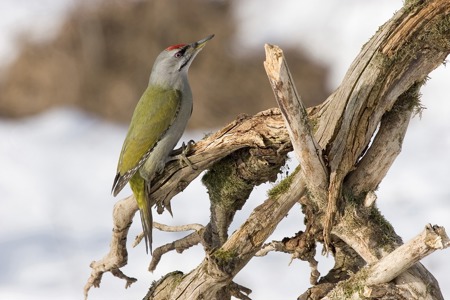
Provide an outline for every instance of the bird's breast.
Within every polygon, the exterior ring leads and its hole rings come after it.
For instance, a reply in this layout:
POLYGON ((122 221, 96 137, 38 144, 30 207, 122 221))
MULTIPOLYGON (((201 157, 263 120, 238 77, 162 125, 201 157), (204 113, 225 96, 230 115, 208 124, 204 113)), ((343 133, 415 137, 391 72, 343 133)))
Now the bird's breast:
POLYGON ((184 132, 191 114, 193 105, 192 100, 192 96, 190 95, 183 94, 183 98, 176 116, 173 122, 153 148, 147 160, 140 170, 141 174, 144 178, 153 178, 158 170, 164 166, 170 154, 182 136, 184 132))

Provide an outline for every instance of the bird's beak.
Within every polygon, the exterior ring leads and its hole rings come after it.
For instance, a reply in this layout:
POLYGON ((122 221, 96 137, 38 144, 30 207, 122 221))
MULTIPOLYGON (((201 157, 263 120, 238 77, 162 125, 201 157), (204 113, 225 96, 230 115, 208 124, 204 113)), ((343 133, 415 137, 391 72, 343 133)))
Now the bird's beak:
POLYGON ((191 46, 195 51, 199 51, 200 50, 206 45, 207 41, 211 40, 214 36, 214 34, 213 34, 206 37, 205 38, 191 44, 191 46))
POLYGON ((179 68, 178 71, 180 71, 183 69, 187 69, 193 60, 206 44, 206 43, 214 37, 214 33, 210 35, 205 38, 193 43, 189 44, 187 49, 186 50, 185 59, 183 63, 179 68))

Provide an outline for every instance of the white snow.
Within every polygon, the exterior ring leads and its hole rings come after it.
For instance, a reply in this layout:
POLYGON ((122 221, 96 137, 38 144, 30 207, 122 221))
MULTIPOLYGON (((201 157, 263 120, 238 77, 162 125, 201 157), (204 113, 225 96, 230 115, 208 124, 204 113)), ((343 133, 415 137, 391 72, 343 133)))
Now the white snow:
MULTIPOLYGON (((82 299, 82 289, 90 273, 89 262, 101 258, 108 250, 111 227, 112 206, 118 200, 109 195, 118 157, 126 129, 72 109, 62 108, 21 120, 0 120, 0 299, 82 299)), ((422 102, 427 107, 422 116, 413 118, 405 140, 403 150, 377 192, 380 209, 404 240, 408 240, 421 231, 427 223, 442 225, 450 231, 450 177, 447 172, 450 165, 450 106, 446 87, 450 77, 449 71, 443 65, 431 74, 431 78, 422 90, 422 102)), ((236 39, 250 49, 260 49, 265 42, 302 46, 334 68, 330 85, 334 87, 338 85, 344 73, 364 42, 401 6, 401 1, 340 1, 320 0, 313 5, 305 1, 273 1, 250 0, 241 2, 235 16, 241 26, 236 39)), ((308 286, 309 269, 306 263, 296 260, 289 266, 290 257, 273 253, 263 258, 254 258, 236 278, 236 282, 253 289, 252 299, 294 299, 308 286)), ((163 257, 159 267, 153 274, 146 272, 150 258, 142 245, 129 251, 129 264, 122 269, 127 275, 138 278, 138 282, 125 291, 124 282, 106 273, 100 289, 91 290, 89 299, 134 299, 143 297, 150 282, 173 270, 189 271, 201 261, 203 254, 200 247, 193 248, 182 254, 171 253, 163 257)), ((174 219, 167 214, 155 216, 157 220, 168 224, 207 223, 209 215, 208 199, 205 188, 197 180, 173 200, 174 219)), ((47 7, 49 14, 57 20, 64 10, 58 1, 46 0, 40 9, 30 5, 33 1, 1 1, 0 19, 8 17, 8 26, 0 21, 0 32, 11 35, 11 25, 19 22, 23 28, 39 25, 24 19, 23 14, 36 17, 47 7)), ((436 252, 422 262, 439 280, 444 297, 450 297, 449 256, 448 250, 436 252)), ((277 239, 293 235, 303 223, 299 207, 293 209, 270 239, 277 239)), ((264 185, 256 189, 242 211, 238 212, 232 231, 249 215, 252 209, 264 200, 266 191, 271 185, 264 185)), ((155 231, 155 248, 182 235, 155 231)), ((182 140, 200 139, 208 130, 187 133, 182 140)), ((324 275, 331 264, 331 260, 319 256, 321 261, 319 268, 324 275)), ((137 216, 130 233, 131 238, 141 231, 140 222, 137 216)), ((130 191, 128 187, 118 198, 127 196, 130 191)))

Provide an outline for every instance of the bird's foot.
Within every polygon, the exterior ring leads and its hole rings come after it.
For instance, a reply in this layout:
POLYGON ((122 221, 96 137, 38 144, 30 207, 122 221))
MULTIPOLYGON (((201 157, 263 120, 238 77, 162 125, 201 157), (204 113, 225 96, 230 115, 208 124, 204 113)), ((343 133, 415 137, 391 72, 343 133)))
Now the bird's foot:
POLYGON ((188 140, 187 146, 183 141, 181 148, 182 150, 180 156, 181 160, 185 162, 188 166, 190 166, 192 170, 196 170, 198 169, 187 157, 187 156, 192 150, 193 145, 195 145, 195 141, 191 140, 189 142, 188 140))
POLYGON ((195 141, 191 140, 187 143, 187 145, 183 142, 180 148, 176 149, 172 151, 168 161, 179 160, 180 162, 183 161, 186 165, 190 166, 193 170, 197 170, 198 169, 187 157, 187 156, 192 150, 193 145, 195 145, 195 141))

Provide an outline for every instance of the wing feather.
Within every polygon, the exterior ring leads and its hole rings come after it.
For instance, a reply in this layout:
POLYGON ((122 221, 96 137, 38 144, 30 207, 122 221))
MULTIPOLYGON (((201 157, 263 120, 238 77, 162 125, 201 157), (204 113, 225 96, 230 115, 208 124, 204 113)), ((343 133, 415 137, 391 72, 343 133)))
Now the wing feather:
POLYGON ((123 145, 119 160, 116 177, 113 186, 113 194, 117 195, 146 160, 157 143, 174 121, 181 106, 181 92, 177 90, 171 90, 160 87, 148 87, 142 96, 135 109, 126 138, 123 145))

